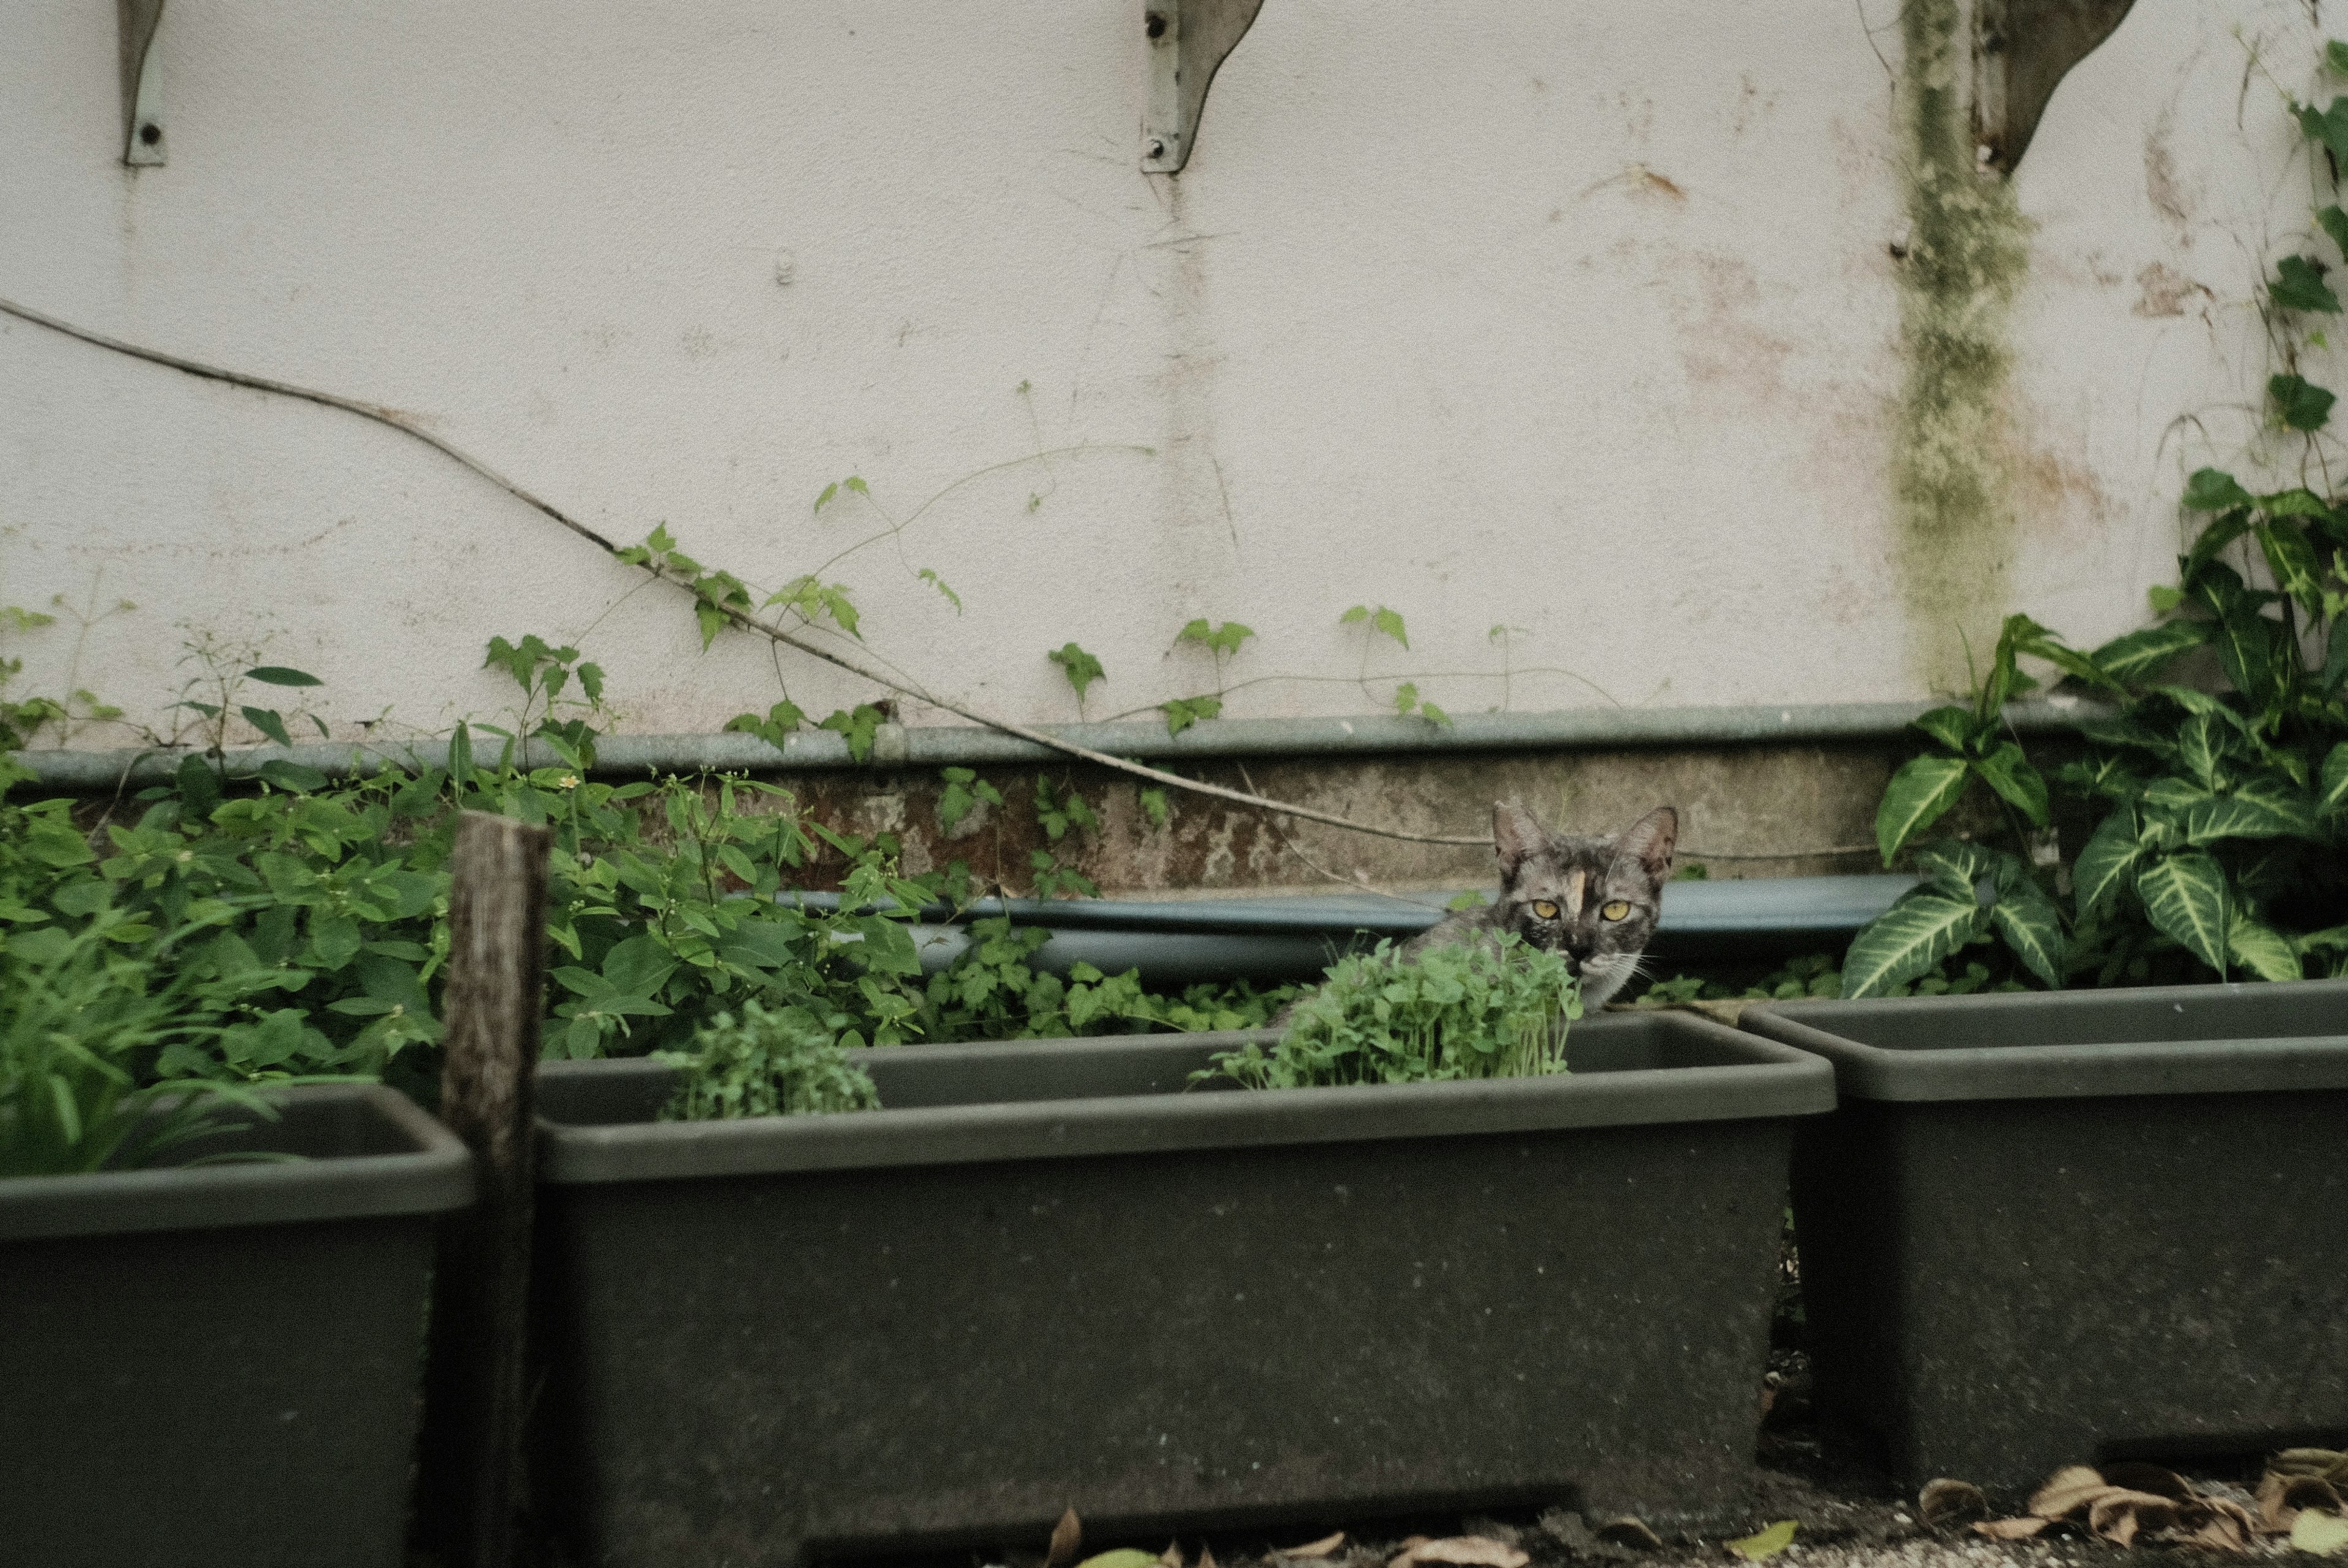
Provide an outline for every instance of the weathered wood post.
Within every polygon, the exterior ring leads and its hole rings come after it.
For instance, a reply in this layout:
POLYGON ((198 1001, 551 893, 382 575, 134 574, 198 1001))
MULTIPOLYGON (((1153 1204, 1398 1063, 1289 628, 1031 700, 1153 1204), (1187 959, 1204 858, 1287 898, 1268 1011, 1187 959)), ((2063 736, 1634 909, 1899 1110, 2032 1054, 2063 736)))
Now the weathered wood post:
POLYGON ((551 832, 492 815, 467 810, 459 818, 452 859, 448 969, 444 997, 445 1055, 439 1116, 474 1150, 480 1194, 476 1207, 444 1223, 436 1273, 419 1473, 417 1542, 451 1568, 508 1568, 512 1555, 524 1403, 524 1333, 533 1200, 532 1071, 539 1054, 551 832))

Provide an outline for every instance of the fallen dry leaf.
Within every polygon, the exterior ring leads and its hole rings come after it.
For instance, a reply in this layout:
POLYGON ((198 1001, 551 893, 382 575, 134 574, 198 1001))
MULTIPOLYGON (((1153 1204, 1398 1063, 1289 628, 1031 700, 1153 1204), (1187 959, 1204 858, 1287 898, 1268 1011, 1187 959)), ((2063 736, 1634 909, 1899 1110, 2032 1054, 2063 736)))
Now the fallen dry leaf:
POLYGON ((2087 1466, 2068 1466, 2055 1471, 2029 1500, 2026 1512, 2047 1520, 2067 1518, 2112 1488, 2098 1471, 2087 1466))
POLYGON ((1759 1563, 1782 1552, 1791 1544, 1797 1529, 1797 1521, 1781 1521, 1771 1523, 1751 1536, 1725 1542, 1727 1550, 1749 1562, 1759 1563))
POLYGON ((1661 1550, 1663 1543, 1655 1532, 1640 1519, 1634 1516, 1622 1516, 1599 1526, 1595 1532, 1599 1540, 1643 1551, 1661 1550))
POLYGON ((1341 1531, 1300 1546, 1276 1550, 1276 1555, 1294 1559, 1325 1559, 1344 1545, 1346 1538, 1344 1532, 1341 1531))
POLYGON ((2231 1553, 2248 1552, 2258 1532, 2256 1521, 2245 1507, 2227 1498, 2198 1495, 2181 1501, 2169 1539, 2206 1549, 2231 1553))
POLYGON ((1065 1568, 1076 1563, 1081 1549, 1082 1535, 1081 1525, 1076 1511, 1070 1506, 1053 1529, 1045 1562, 1045 1568, 1065 1568))
POLYGON ((2042 1516, 2029 1515, 2019 1517, 1977 1522, 1970 1526, 1974 1532, 1993 1540, 2007 1541, 2032 1538, 2056 1522, 2042 1516))
POLYGON ((1929 1481, 1920 1493, 1918 1505, 1921 1521, 1928 1527, 1947 1528, 1984 1519, 1990 1511, 1987 1499, 1978 1487, 1962 1481, 1943 1478, 1929 1481))
POLYGON ((2269 1461, 2268 1471, 2287 1477, 2313 1476, 2336 1483, 2348 1483, 2348 1452, 2315 1448, 2284 1450, 2269 1461))
POLYGON ((2103 1466, 2100 1471, 2103 1480, 2109 1485, 2178 1500, 2187 1499, 2195 1495, 2193 1487, 2181 1474, 2161 1466, 2143 1461, 2122 1461, 2103 1466))
POLYGON ((2300 1512, 2291 1532, 2290 1542, 2294 1550, 2316 1554, 2332 1555, 2348 1552, 2348 1519, 2311 1509, 2300 1512))
POLYGON ((1162 1568, 1184 1568, 1184 1559, 1179 1544, 1179 1541, 1170 1541, 1169 1545, 1157 1560, 1162 1568))
POLYGON ((1196 1568, 1219 1568, 1212 1555, 1210 1549, 1202 1543, 1200 1557, 1196 1568))
POLYGON ((1389 1563, 1389 1568, 1415 1568, 1416 1564, 1437 1563, 1452 1565, 1456 1568, 1526 1568, 1531 1560, 1527 1553, 1500 1542, 1479 1536, 1462 1536, 1424 1541, 1409 1546, 1389 1563))
POLYGON ((1160 1568, 1161 1558, 1138 1547, 1111 1550, 1082 1560, 1076 1568, 1160 1568))
POLYGON ((2173 1501, 2157 1494, 2109 1487, 2089 1505, 2088 1526, 2092 1532, 2122 1546, 2131 1545, 2141 1531, 2164 1529, 2177 1522, 2178 1506, 2173 1501))

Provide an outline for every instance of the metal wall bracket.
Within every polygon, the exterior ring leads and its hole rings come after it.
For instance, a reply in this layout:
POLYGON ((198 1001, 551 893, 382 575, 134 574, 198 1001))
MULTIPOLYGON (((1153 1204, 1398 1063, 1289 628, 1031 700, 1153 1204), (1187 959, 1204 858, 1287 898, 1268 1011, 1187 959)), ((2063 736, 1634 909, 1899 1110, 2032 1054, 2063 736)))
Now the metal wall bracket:
POLYGON ((160 59, 153 46, 162 14, 165 0, 118 0, 121 89, 125 145, 123 162, 134 166, 160 166, 167 161, 161 89, 160 59))
POLYGON ((1144 171, 1170 174, 1181 170, 1191 152, 1208 89, 1220 64, 1250 28, 1263 0, 1145 0, 1144 21, 1149 53, 1148 98, 1144 122, 1141 167, 1144 171))
POLYGON ((2111 35, 2130 9, 2134 0, 1973 0, 1973 118, 1976 144, 1986 150, 1986 162, 2002 173, 2011 174, 2024 153, 2046 106, 2064 77, 2111 35))

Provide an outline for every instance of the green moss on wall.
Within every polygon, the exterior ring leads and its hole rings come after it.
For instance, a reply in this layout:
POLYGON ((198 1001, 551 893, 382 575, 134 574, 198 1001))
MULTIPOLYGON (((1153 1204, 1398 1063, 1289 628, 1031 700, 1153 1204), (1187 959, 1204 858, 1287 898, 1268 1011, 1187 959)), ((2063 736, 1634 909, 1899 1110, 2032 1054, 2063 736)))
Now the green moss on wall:
POLYGON ((2004 395, 2010 362, 2006 335, 2010 305, 2026 266, 2028 229, 2006 181, 1978 168, 1969 111, 1970 42, 1965 0, 1906 0, 1903 9, 1902 129, 1906 153, 1910 241, 1902 272, 1902 347, 1908 371, 1899 412, 1894 471, 1899 537, 1895 561, 1906 611, 1911 671, 1935 691, 1966 686, 1965 638, 1985 647, 2006 607, 2015 522, 2006 487, 2007 418, 2004 395))

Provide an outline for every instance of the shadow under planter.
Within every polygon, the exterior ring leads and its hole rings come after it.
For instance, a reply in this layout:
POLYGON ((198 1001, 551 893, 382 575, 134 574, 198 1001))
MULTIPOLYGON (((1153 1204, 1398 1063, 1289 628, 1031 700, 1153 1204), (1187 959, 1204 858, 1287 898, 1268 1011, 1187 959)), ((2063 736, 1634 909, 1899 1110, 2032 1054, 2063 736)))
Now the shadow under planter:
POLYGON ((403 1559, 436 1215, 472 1201, 474 1169, 463 1145, 397 1092, 353 1084, 282 1091, 280 1118, 179 1146, 175 1160, 246 1150, 299 1154, 298 1163, 236 1163, 0 1181, 0 1558, 48 1568, 396 1568, 403 1559))
POLYGON ((2154 1455, 2216 1454, 2348 1435, 2348 982, 2312 982, 1775 1005, 1747 1010, 1744 1027, 1834 1061, 1840 1109, 1802 1126, 1795 1153, 1794 1199, 1814 1372, 1819 1402, 1877 1432, 1896 1472, 1910 1485, 1945 1475, 2005 1490, 2034 1485, 2060 1464, 2154 1455))
POLYGON ((1570 1076, 1358 1089, 1184 1091, 1189 1074, 1246 1034, 887 1047, 866 1058, 887 1110, 859 1114, 690 1123, 654 1122, 673 1078, 647 1061, 546 1062, 539 1077, 547 1505, 574 1550, 598 1564, 793 1564, 809 1558, 1042 1538, 1064 1507, 1078 1509, 1090 1539, 1409 1508, 1572 1499, 1666 1517, 1731 1506, 1750 1472, 1793 1122, 1833 1103, 1824 1062, 1684 1014, 1577 1024, 1570 1076))

